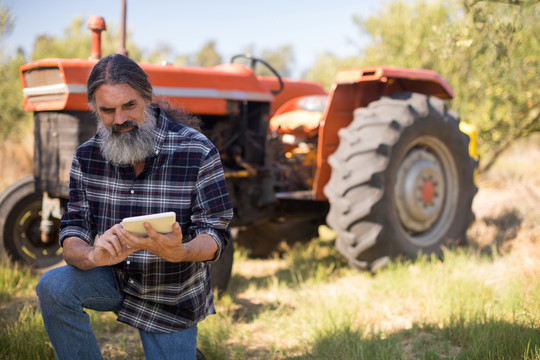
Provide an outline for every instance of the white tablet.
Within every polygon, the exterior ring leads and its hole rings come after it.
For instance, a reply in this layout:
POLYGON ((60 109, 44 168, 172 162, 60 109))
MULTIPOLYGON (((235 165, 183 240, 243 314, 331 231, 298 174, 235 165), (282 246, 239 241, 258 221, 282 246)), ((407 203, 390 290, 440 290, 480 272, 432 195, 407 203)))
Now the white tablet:
POLYGON ((162 213, 140 216, 124 218, 121 223, 124 229, 137 236, 147 236, 147 233, 144 227, 144 223, 147 222, 159 233, 165 234, 173 232, 173 225, 176 220, 176 216, 175 212, 165 212, 167 213, 162 213))

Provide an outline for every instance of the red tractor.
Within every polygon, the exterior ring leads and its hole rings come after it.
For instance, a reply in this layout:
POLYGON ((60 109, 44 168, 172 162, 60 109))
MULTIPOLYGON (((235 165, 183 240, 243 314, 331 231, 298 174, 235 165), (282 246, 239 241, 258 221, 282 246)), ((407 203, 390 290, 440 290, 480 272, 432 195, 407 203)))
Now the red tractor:
MULTIPOLYGON (((326 223, 337 232, 336 246, 354 268, 373 270, 390 258, 399 255, 414 257, 420 252, 440 254, 444 245, 465 243, 466 228, 474 217, 470 206, 477 189, 474 182, 475 156, 469 152, 471 137, 461 131, 459 117, 447 108, 444 101, 454 96, 451 87, 433 71, 374 66, 339 71, 329 94, 317 83, 284 79, 266 61, 241 54, 230 63, 210 68, 182 67, 169 65, 139 64, 147 73, 157 96, 183 106, 203 121, 203 132, 219 148, 236 214, 231 226, 238 229, 235 240, 245 245, 254 256, 265 256, 281 242, 306 241, 317 235, 318 226, 326 223), (275 76, 257 76, 254 71, 257 64, 267 67, 275 76), (237 63, 238 57, 245 58, 250 66, 237 63)), ((68 198, 69 171, 75 148, 94 134, 97 124, 86 103, 86 79, 96 60, 76 59, 42 59, 24 65, 19 69, 24 93, 24 111, 33 111, 35 128, 34 174, 11 185, 0 196, 0 244, 12 258, 42 267, 53 265, 62 259, 57 239, 60 218, 68 198)), ((219 283, 226 286, 232 262, 232 248, 222 262, 225 270, 219 283)))

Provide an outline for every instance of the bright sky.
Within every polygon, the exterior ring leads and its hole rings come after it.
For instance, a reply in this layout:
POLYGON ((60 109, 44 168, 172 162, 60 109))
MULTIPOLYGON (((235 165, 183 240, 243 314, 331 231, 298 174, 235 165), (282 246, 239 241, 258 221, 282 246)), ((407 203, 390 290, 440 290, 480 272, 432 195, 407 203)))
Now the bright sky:
MULTIPOLYGON (((153 50, 156 44, 168 43, 177 55, 190 55, 198 52, 207 41, 213 40, 224 61, 228 61, 231 56, 243 52, 248 45, 255 45, 255 55, 266 49, 276 49, 281 46, 292 45, 295 58, 294 76, 298 76, 316 61, 319 54, 327 51, 339 56, 356 56, 362 43, 362 38, 352 19, 354 14, 366 18, 379 10, 379 1, 367 0, 273 0, 264 1, 244 0, 201 0, 197 1, 165 0, 127 0, 127 26, 131 34, 130 40, 147 51, 153 50)), ((7 48, 12 51, 20 46, 30 55, 35 38, 40 35, 60 36, 75 16, 82 16, 86 22, 91 15, 103 16, 109 26, 120 26, 122 0, 4 0, 5 5, 10 6, 15 19, 14 31, 6 37, 7 48)))

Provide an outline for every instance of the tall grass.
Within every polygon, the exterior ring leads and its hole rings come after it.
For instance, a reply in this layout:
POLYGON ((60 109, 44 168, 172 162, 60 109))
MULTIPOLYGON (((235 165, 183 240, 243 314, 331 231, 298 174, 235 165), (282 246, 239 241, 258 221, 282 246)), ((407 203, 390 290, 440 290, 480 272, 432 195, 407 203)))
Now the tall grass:
POLYGON ((34 291, 38 278, 29 268, 10 261, 6 254, 2 253, 0 260, 0 359, 49 359, 54 358, 54 353, 46 335, 34 291))
POLYGON ((11 359, 15 360, 30 359, 41 360, 54 359, 54 353, 44 329, 38 305, 25 304, 22 308, 14 309, 14 317, 0 320, 0 359, 11 359))
POLYGON ((0 301, 3 303, 14 297, 19 296, 26 297, 33 293, 35 286, 37 283, 37 279, 28 267, 24 267, 17 263, 11 263, 6 253, 2 252, 0 255, 0 264, 1 268, 0 277, 0 301))
MULTIPOLYGON (((349 268, 333 247, 332 240, 323 238, 288 250, 284 257, 267 260, 249 260, 241 249, 236 252, 232 280, 229 291, 216 298, 218 314, 210 317, 199 325, 198 347, 211 359, 540 359, 540 244, 535 242, 515 248, 506 255, 479 256, 473 248, 446 251, 444 260, 420 256, 416 261, 395 261, 375 275, 360 273, 349 268)), ((38 277, 25 268, 12 265, 4 256, 0 270, 2 274, 12 272, 6 278, 19 280, 2 281, 3 296, 0 305, 0 359, 49 359, 55 357, 46 337, 35 297, 28 289, 34 286, 38 277)), ((104 354, 107 359, 144 359, 137 331, 117 322, 111 313, 90 312, 91 320, 104 354)))

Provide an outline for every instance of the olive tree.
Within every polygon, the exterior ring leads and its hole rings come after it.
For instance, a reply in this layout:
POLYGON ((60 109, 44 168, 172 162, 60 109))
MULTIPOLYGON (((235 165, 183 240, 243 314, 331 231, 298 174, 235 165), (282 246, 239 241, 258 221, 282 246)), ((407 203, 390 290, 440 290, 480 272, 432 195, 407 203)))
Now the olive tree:
POLYGON ((19 76, 18 68, 25 62, 23 52, 19 48, 14 55, 8 55, 4 43, 4 38, 12 31, 15 20, 9 7, 5 7, 3 1, 0 5, 0 144, 9 137, 21 135, 22 129, 29 127, 31 117, 22 111, 22 88, 19 76))

